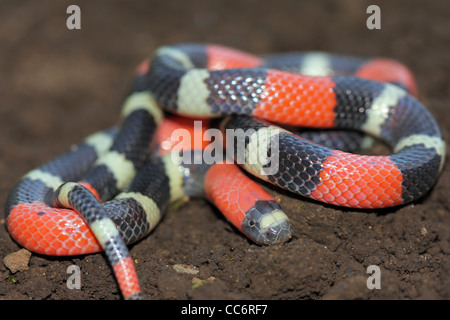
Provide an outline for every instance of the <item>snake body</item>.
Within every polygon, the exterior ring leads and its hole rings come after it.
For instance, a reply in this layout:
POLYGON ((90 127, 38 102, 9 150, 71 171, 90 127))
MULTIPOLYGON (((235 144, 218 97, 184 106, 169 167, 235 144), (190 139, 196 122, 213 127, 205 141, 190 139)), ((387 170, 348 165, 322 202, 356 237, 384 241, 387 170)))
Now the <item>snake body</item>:
MULTIPOLYGON (((177 44, 157 49, 152 58, 145 61, 138 67, 133 85, 123 107, 121 123, 117 128, 94 134, 62 155, 25 175, 12 190, 6 205, 6 219, 9 232, 18 243, 36 252, 53 255, 76 255, 104 250, 113 268, 124 299, 141 298, 139 283, 127 245, 140 239, 154 229, 170 202, 184 197, 202 194, 222 211, 237 228, 257 243, 266 244, 287 241, 292 231, 288 218, 273 198, 233 164, 185 165, 149 148, 154 137, 165 121, 163 111, 186 117, 223 118, 219 127, 225 132, 241 130, 244 134, 241 148, 235 142, 235 137, 226 141, 226 150, 232 150, 237 163, 252 175, 300 195, 331 204, 356 208, 379 208, 399 205, 413 201, 425 195, 435 183, 444 165, 445 145, 439 126, 431 114, 414 96, 417 92, 413 77, 406 67, 392 59, 367 59, 329 55, 324 53, 288 54, 259 57, 223 46, 196 44, 177 44), (348 129, 360 131, 383 140, 395 151, 390 156, 363 156, 333 149, 335 144, 325 146, 311 141, 321 142, 327 134, 299 136, 287 130, 286 126, 348 129), (256 155, 262 155, 266 161, 253 161, 256 155)), ((195 151, 183 155, 195 156, 195 151)))

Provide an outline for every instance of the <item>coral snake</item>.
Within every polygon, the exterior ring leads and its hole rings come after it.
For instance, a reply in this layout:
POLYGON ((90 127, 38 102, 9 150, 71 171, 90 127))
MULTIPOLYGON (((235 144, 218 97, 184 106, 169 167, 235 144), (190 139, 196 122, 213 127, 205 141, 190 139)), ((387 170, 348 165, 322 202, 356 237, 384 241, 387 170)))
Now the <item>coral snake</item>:
POLYGON ((411 202, 427 193, 435 183, 444 165, 445 145, 439 126, 429 111, 414 97, 417 93, 415 82, 409 70, 399 62, 383 58, 359 58, 315 52, 256 56, 223 46, 199 44, 176 44, 160 48, 137 68, 135 78, 124 104, 120 123, 117 127, 94 134, 58 157, 25 175, 12 190, 6 205, 6 221, 9 232, 19 244, 35 252, 50 255, 78 255, 104 250, 112 266, 124 299, 137 299, 142 297, 133 262, 126 245, 142 238, 154 228, 171 202, 184 197, 203 195, 222 211, 229 221, 252 240, 260 244, 278 243, 290 238, 292 230, 288 218, 274 199, 237 166, 231 163, 191 164, 180 160, 202 156, 202 151, 184 149, 183 153, 163 152, 164 148, 155 146, 155 135, 170 144, 170 130, 184 124, 187 117, 204 119, 205 127, 210 124, 207 118, 221 118, 219 129, 247 132, 241 147, 227 139, 225 149, 244 160, 238 165, 253 175, 294 193, 334 205, 356 208, 383 208, 411 202), (361 132, 380 139, 392 148, 393 154, 386 156, 359 155, 333 149, 343 144, 339 138, 325 145, 334 132, 330 128, 355 130, 356 137, 347 139, 354 144, 361 132), (318 135, 298 136, 287 129, 306 127, 325 129, 318 135), (251 161, 256 155, 263 155, 267 161, 251 161), (171 117, 170 113, 184 118, 171 117))

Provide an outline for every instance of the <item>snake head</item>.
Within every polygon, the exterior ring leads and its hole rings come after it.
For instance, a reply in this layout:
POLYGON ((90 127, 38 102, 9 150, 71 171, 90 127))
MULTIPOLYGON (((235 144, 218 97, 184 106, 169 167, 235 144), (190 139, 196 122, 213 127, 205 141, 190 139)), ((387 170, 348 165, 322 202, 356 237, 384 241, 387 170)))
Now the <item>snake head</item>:
POLYGON ((276 201, 258 200, 251 209, 246 212, 246 217, 242 223, 242 230, 251 240, 260 245, 268 245, 287 241, 292 236, 292 227, 288 218, 276 201))

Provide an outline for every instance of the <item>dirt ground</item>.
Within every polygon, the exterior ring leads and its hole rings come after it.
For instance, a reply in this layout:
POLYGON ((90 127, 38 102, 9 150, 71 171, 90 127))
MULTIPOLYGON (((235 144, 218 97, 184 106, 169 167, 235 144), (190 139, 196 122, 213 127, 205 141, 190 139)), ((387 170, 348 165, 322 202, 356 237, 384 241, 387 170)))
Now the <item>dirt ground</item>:
MULTIPOLYGON (((122 102, 131 83, 134 67, 160 45, 182 41, 210 42, 227 45, 258 54, 291 51, 321 50, 356 55, 392 57, 403 62, 416 74, 421 99, 436 117, 446 137, 450 136, 450 118, 447 110, 450 97, 450 1, 440 1, 298 1, 215 0, 193 1, 70 1, 1 0, 0 8, 0 207, 4 207, 7 194, 23 174, 57 155, 87 135, 116 123, 122 102), (66 9, 72 3, 81 7, 81 30, 68 30, 66 9), (381 30, 368 30, 366 9, 372 3, 381 7, 381 30)), ((156 230, 143 240, 131 246, 143 292, 150 299, 268 299, 273 300, 324 299, 450 299, 450 170, 448 165, 430 194, 415 203, 391 209, 372 211, 341 209, 302 199, 268 187, 292 220, 294 237, 285 244, 263 247, 251 243, 234 229, 213 207, 203 200, 194 200, 168 212, 156 230), (369 265, 379 266, 381 273, 381 289, 369 290, 366 285, 369 265), (178 263, 194 273, 176 271, 178 263)), ((72 257, 51 257, 32 254, 27 270, 11 273, 2 262, 5 256, 20 249, 8 234, 4 219, 0 222, 0 299, 113 300, 121 298, 113 273, 103 254, 72 257), (81 268, 81 289, 67 289, 67 267, 73 264, 81 268)))

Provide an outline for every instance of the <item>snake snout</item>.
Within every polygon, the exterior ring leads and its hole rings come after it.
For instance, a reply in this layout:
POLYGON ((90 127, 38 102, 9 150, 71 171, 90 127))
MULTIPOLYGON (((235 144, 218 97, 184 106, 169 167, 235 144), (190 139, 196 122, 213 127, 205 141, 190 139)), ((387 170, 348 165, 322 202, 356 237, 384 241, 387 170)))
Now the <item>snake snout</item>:
POLYGON ((284 242, 291 238, 292 232, 292 226, 287 216, 278 204, 274 201, 257 201, 257 203, 247 212, 246 217, 242 224, 243 231, 248 237, 256 243, 262 245, 269 245, 284 242))

